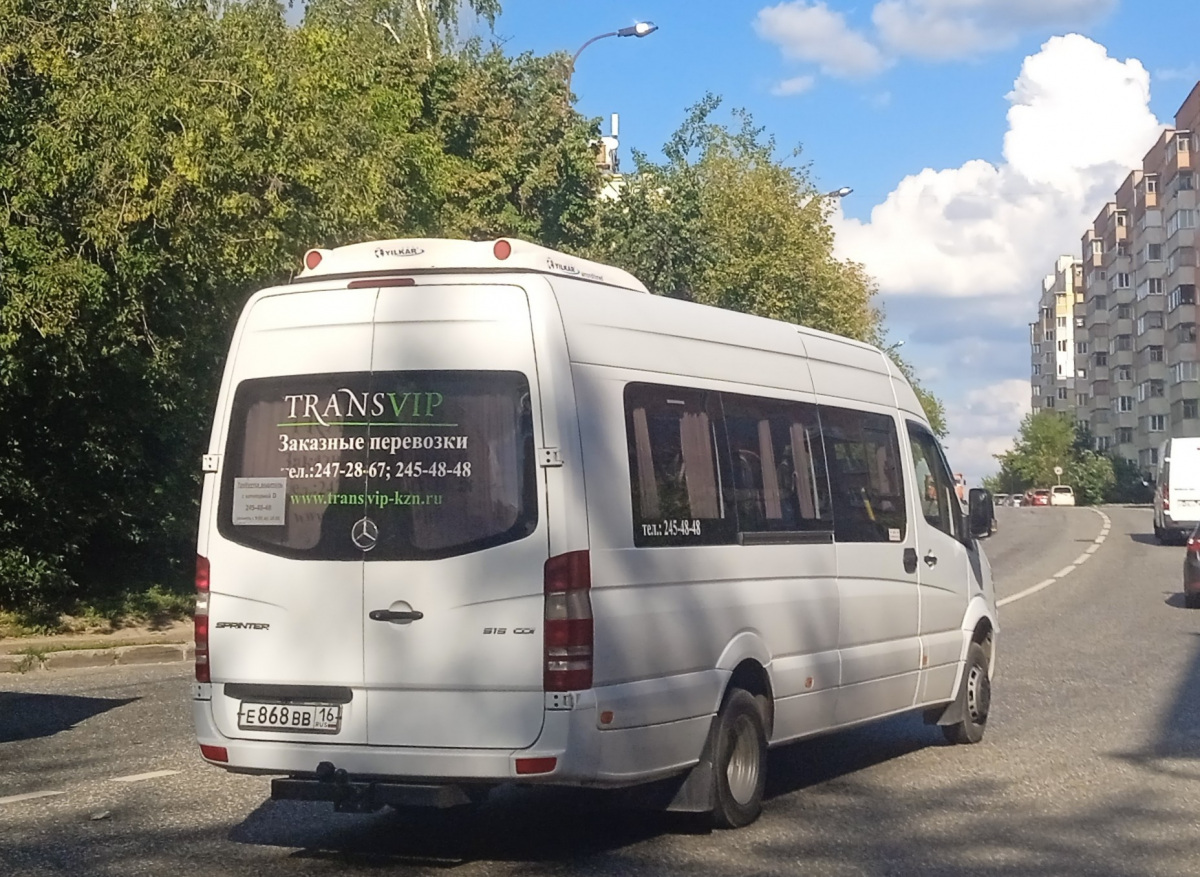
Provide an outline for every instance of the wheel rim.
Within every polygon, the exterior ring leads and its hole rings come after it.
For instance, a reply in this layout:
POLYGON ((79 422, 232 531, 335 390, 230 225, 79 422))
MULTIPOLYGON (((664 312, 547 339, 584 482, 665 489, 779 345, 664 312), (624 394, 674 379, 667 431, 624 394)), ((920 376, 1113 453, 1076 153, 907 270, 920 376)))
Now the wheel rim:
POLYGON ((734 800, 739 804, 745 805, 753 799, 757 788, 760 768, 757 735, 753 722, 747 716, 739 716, 731 729, 732 744, 726 772, 726 776, 730 792, 734 800))
POLYGON ((986 722, 990 705, 990 682, 987 676, 985 668, 979 665, 973 665, 970 669, 967 681, 967 710, 972 722, 977 725, 981 725, 986 722))

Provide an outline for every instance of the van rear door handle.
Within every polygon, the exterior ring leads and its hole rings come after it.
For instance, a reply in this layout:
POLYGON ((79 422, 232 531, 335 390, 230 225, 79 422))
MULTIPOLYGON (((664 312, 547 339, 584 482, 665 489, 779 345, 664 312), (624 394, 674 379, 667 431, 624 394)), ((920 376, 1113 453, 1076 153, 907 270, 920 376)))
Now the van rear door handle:
POLYGON ((905 547, 903 554, 904 571, 910 574, 915 573, 917 569, 918 557, 915 548, 909 547, 905 547))
POLYGON ((376 621, 399 622, 408 622, 423 619, 423 613, 417 610, 405 611, 398 611, 382 609, 380 610, 373 610, 369 612, 369 619, 376 621))
POLYGON ((923 559, 927 566, 932 567, 936 566, 938 559, 936 555, 934 555, 932 551, 928 552, 923 559))

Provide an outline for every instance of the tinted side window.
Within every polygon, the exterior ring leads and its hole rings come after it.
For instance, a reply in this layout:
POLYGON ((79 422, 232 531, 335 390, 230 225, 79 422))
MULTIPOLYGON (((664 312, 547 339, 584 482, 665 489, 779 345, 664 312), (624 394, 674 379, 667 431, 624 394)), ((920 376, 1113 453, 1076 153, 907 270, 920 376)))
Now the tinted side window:
POLYGON ((832 496, 835 539, 841 542, 901 542, 906 536, 906 516, 898 436, 894 420, 891 416, 820 405, 820 415, 832 496))
POLYGON ((909 422, 908 429, 912 450, 915 475, 922 514, 930 525, 953 537, 957 538, 961 524, 962 507, 957 495, 956 484, 935 438, 923 426, 909 422))
POLYGON ((740 532, 771 532, 832 531, 833 523, 828 481, 816 407, 805 404, 722 393, 722 399, 731 468, 732 493, 740 532))
POLYGON ((701 391, 632 383, 625 389, 625 406, 633 504, 634 541, 637 546, 713 544, 732 542, 736 529, 718 458, 724 439, 719 433, 721 419, 718 394, 701 391))

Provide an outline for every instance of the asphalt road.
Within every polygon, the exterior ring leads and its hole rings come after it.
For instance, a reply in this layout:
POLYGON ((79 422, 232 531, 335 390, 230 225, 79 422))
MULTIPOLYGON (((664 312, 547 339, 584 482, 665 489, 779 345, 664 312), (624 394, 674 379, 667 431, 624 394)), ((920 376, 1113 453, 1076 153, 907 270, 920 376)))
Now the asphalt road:
POLYGON ((514 789, 473 812, 334 814, 327 805, 268 801, 268 779, 228 775, 199 761, 191 736, 188 664, 68 671, 0 679, 0 875, 171 875, 175 877, 451 873, 465 877, 517 874, 852 875, 1200 875, 1200 612, 1183 609, 1180 586, 1182 549, 1154 545, 1148 510, 1106 506, 1102 515, 1091 509, 999 509, 999 532, 986 543, 1003 601, 992 717, 983 744, 953 747, 915 717, 906 717, 773 751, 765 812, 757 823, 741 831, 708 833, 669 815, 614 811, 595 795, 514 789))

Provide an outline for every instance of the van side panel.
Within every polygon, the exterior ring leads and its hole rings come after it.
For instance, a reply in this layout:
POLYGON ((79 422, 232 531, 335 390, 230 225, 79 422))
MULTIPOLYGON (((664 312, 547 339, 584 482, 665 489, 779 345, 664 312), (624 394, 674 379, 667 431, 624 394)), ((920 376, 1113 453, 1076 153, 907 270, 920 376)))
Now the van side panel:
MULTIPOLYGON (((663 380, 659 375, 575 363, 573 367, 585 461, 589 469, 605 476, 589 480, 588 493, 595 627, 595 679, 599 711, 612 710, 615 721, 627 726, 713 714, 719 704, 725 683, 739 656, 726 654, 726 646, 743 635, 762 644, 761 649, 745 649, 743 658, 756 651, 766 656, 776 698, 791 699, 776 721, 775 739, 785 739, 827 725, 832 717, 832 699, 815 695, 834 691, 838 684, 837 634, 838 606, 833 544, 781 545, 718 545, 681 548, 633 546, 629 452, 625 430, 624 387, 631 382, 663 380), (681 696, 664 701, 656 686, 631 684, 662 678, 682 685, 681 696), (723 654, 730 666, 718 670, 723 654), (663 710, 664 702, 673 705, 674 714, 663 710)), ((802 361, 787 361, 775 354, 773 369, 804 367, 802 361)), ((676 377, 674 381, 691 386, 714 388, 713 382, 676 377)), ((689 367, 690 360, 676 364, 681 371, 689 367)), ((803 393, 777 394, 803 399, 803 393)))

